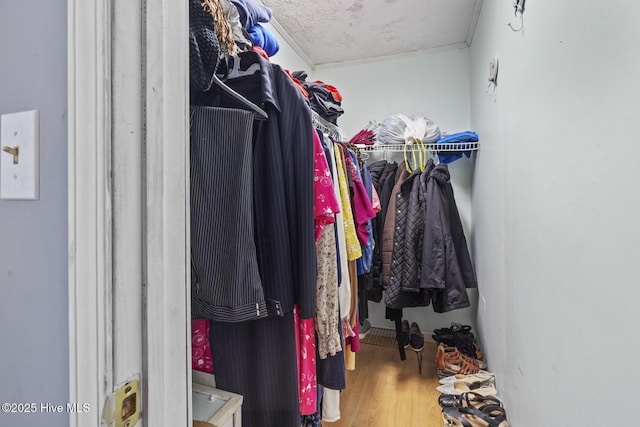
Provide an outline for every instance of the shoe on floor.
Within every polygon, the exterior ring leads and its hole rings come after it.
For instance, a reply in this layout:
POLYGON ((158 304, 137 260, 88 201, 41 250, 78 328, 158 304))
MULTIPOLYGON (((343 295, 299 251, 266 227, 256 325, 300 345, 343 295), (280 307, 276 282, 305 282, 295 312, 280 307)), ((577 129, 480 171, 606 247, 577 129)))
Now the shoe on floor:
POLYGON ((437 389, 440 393, 447 395, 460 395, 463 393, 474 391, 473 392, 483 396, 497 396, 497 391, 495 387, 489 385, 477 387, 473 385, 470 386, 464 383, 454 383, 452 384, 446 384, 438 386, 437 389))
POLYGON ((446 377, 439 380, 440 385, 451 384, 460 382, 465 383, 468 385, 476 384, 485 385, 495 385, 494 374, 480 369, 477 373, 468 375, 460 374, 455 375, 446 377))
POLYGON ((369 321, 366 319, 360 324, 359 331, 359 340, 363 340, 371 329, 371 325, 369 321))
POLYGON ((409 346, 410 342, 410 328, 409 324, 407 320, 402 320, 402 331, 398 333, 396 337, 399 344, 406 348, 409 346))
POLYGON ((411 348, 415 351, 419 351, 423 349, 424 345, 424 337, 419 327, 416 322, 412 322, 410 329, 410 344, 411 348))

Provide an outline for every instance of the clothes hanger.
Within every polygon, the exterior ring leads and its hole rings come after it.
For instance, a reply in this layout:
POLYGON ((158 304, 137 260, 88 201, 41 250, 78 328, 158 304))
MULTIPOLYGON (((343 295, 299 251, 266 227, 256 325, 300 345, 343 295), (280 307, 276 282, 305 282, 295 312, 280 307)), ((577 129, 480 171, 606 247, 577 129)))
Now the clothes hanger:
POLYGON ((214 74, 212 79, 212 83, 214 84, 224 92, 232 98, 251 110, 254 114, 255 119, 260 120, 268 120, 268 114, 261 108, 253 103, 237 92, 232 89, 223 82, 218 76, 214 74))
POLYGON ((440 161, 437 150, 427 150, 428 158, 432 159, 433 164, 436 165, 440 163, 440 161))
POLYGON ((256 61, 257 57, 252 57, 248 55, 243 55, 242 57, 237 53, 233 53, 225 57, 226 62, 228 71, 226 77, 225 75, 225 80, 232 79, 245 76, 252 75, 261 70, 261 66, 259 62, 256 61), (245 60, 245 66, 249 66, 245 69, 241 68, 243 57, 245 60), (230 61, 232 63, 231 68, 229 65, 230 61))
MULTIPOLYGON (((244 97, 244 96, 232 89, 223 82, 217 74, 213 75, 212 83, 214 84, 229 96, 254 112, 254 117, 258 120, 268 120, 268 114, 261 108, 244 97)), ((223 65, 227 65, 227 70, 226 68, 227 75, 223 75, 225 79, 228 79, 228 55, 226 60, 219 63, 223 65)), ((234 64, 237 62, 239 69, 240 65, 240 60, 237 54, 230 55, 237 58, 234 64)))
POLYGON ((426 148, 421 140, 416 138, 412 138, 406 141, 404 147, 404 155, 405 167, 410 174, 419 169, 419 170, 424 171, 426 166, 426 160, 427 152, 426 148), (407 153, 410 152, 411 156, 411 161, 407 153))

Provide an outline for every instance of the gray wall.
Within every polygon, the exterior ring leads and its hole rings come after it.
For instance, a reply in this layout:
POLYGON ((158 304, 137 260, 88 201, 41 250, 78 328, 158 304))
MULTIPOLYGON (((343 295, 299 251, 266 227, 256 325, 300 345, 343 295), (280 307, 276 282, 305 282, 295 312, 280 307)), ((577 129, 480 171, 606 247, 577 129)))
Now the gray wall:
POLYGON ((510 422, 513 427, 615 426, 628 424, 638 396, 638 371, 626 365, 640 359, 640 342, 636 328, 640 325, 638 263, 640 256, 640 228, 637 223, 640 206, 640 147, 635 134, 640 113, 640 62, 638 54, 640 4, 636 2, 568 1, 542 0, 527 2, 522 33, 513 33, 506 24, 514 20, 511 2, 485 0, 471 48, 471 125, 481 136, 472 191, 473 239, 479 283, 478 323, 491 369, 495 371, 501 396, 505 399, 510 422), (500 66, 496 96, 486 95, 489 60, 498 55, 500 66))
MULTIPOLYGON (((0 402, 67 404, 69 391, 68 369, 67 230, 67 133, 66 0, 54 0, 29 2, 0 0, 0 114, 36 109, 40 110, 41 152, 40 201, 0 201, 0 402)), ((0 426, 31 427, 37 425, 66 426, 70 423, 67 414, 7 414, 0 412, 0 426)))

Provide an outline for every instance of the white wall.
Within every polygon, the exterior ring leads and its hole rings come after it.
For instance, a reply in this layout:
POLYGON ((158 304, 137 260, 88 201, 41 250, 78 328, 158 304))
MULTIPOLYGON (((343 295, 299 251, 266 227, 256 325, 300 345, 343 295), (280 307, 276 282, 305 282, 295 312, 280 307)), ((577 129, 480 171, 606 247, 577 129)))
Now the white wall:
MULTIPOLYGON (((451 133, 470 129, 469 93, 469 49, 458 49, 435 54, 412 54, 391 59, 374 61, 369 63, 344 65, 318 69, 312 73, 312 77, 336 86, 343 96, 344 115, 338 119, 338 124, 345 130, 348 138, 367 125, 370 120, 381 122, 387 117, 395 113, 412 114, 422 114, 434 121, 444 131, 451 133)), ((472 307, 443 314, 434 313, 432 307, 404 309, 404 318, 417 322, 428 337, 434 328, 449 326, 452 321, 475 325, 477 298, 477 290, 468 290, 472 307)), ((466 157, 450 165, 453 187, 467 237, 471 236, 471 217, 470 202, 471 178, 473 171, 473 160, 466 157)), ((393 324, 385 318, 384 304, 369 302, 370 320, 374 326, 392 328, 393 324)), ((400 162, 402 158, 400 153, 392 158, 400 162)))
POLYGON ((343 96, 342 105, 346 113, 338 119, 338 124, 351 136, 367 125, 370 120, 381 121, 392 114, 401 113, 408 115, 420 113, 434 121, 443 130, 450 132, 467 130, 470 122, 468 69, 469 65, 469 49, 458 49, 434 54, 410 54, 391 59, 374 61, 362 64, 340 65, 329 68, 321 68, 313 72, 313 77, 337 87, 343 96))
POLYGON ((640 342, 636 329, 640 322, 640 289, 636 265, 640 257, 640 228, 636 222, 640 205, 640 148, 635 133, 640 113, 640 57, 638 53, 640 30, 636 22, 640 7, 637 2, 565 1, 542 0, 527 2, 524 33, 514 33, 505 25, 513 19, 511 2, 485 1, 471 49, 471 124, 483 138, 472 185, 473 243, 481 293, 478 319, 491 369, 496 371, 499 389, 507 405, 510 425, 517 427, 614 426, 632 424, 640 374, 629 364, 640 359, 640 342), (496 98, 485 95, 488 63, 494 54, 501 60, 496 98))
POLYGON ((27 427, 42 425, 61 427, 69 425, 69 415, 40 413, 40 402, 64 406, 69 398, 68 364, 67 215, 67 133, 66 0, 42 1, 33 3, 0 1, 0 114, 36 109, 40 109, 40 201, 0 201, 0 403, 37 403, 38 414, 8 414, 0 412, 0 426, 27 427))
POLYGON ((287 41, 285 37, 270 23, 267 23, 262 25, 275 36, 278 41, 280 48, 278 52, 271 58, 271 61, 282 66, 282 67, 291 71, 302 70, 310 71, 311 67, 295 50, 287 41))

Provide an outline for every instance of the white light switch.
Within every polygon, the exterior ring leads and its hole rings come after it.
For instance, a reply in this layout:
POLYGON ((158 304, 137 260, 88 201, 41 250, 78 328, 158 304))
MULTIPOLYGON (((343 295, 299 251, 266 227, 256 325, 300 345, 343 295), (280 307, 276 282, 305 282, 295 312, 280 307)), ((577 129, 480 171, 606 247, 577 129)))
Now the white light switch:
POLYGON ((0 119, 0 199, 19 200, 39 200, 39 110, 29 111, 2 115, 0 119))

